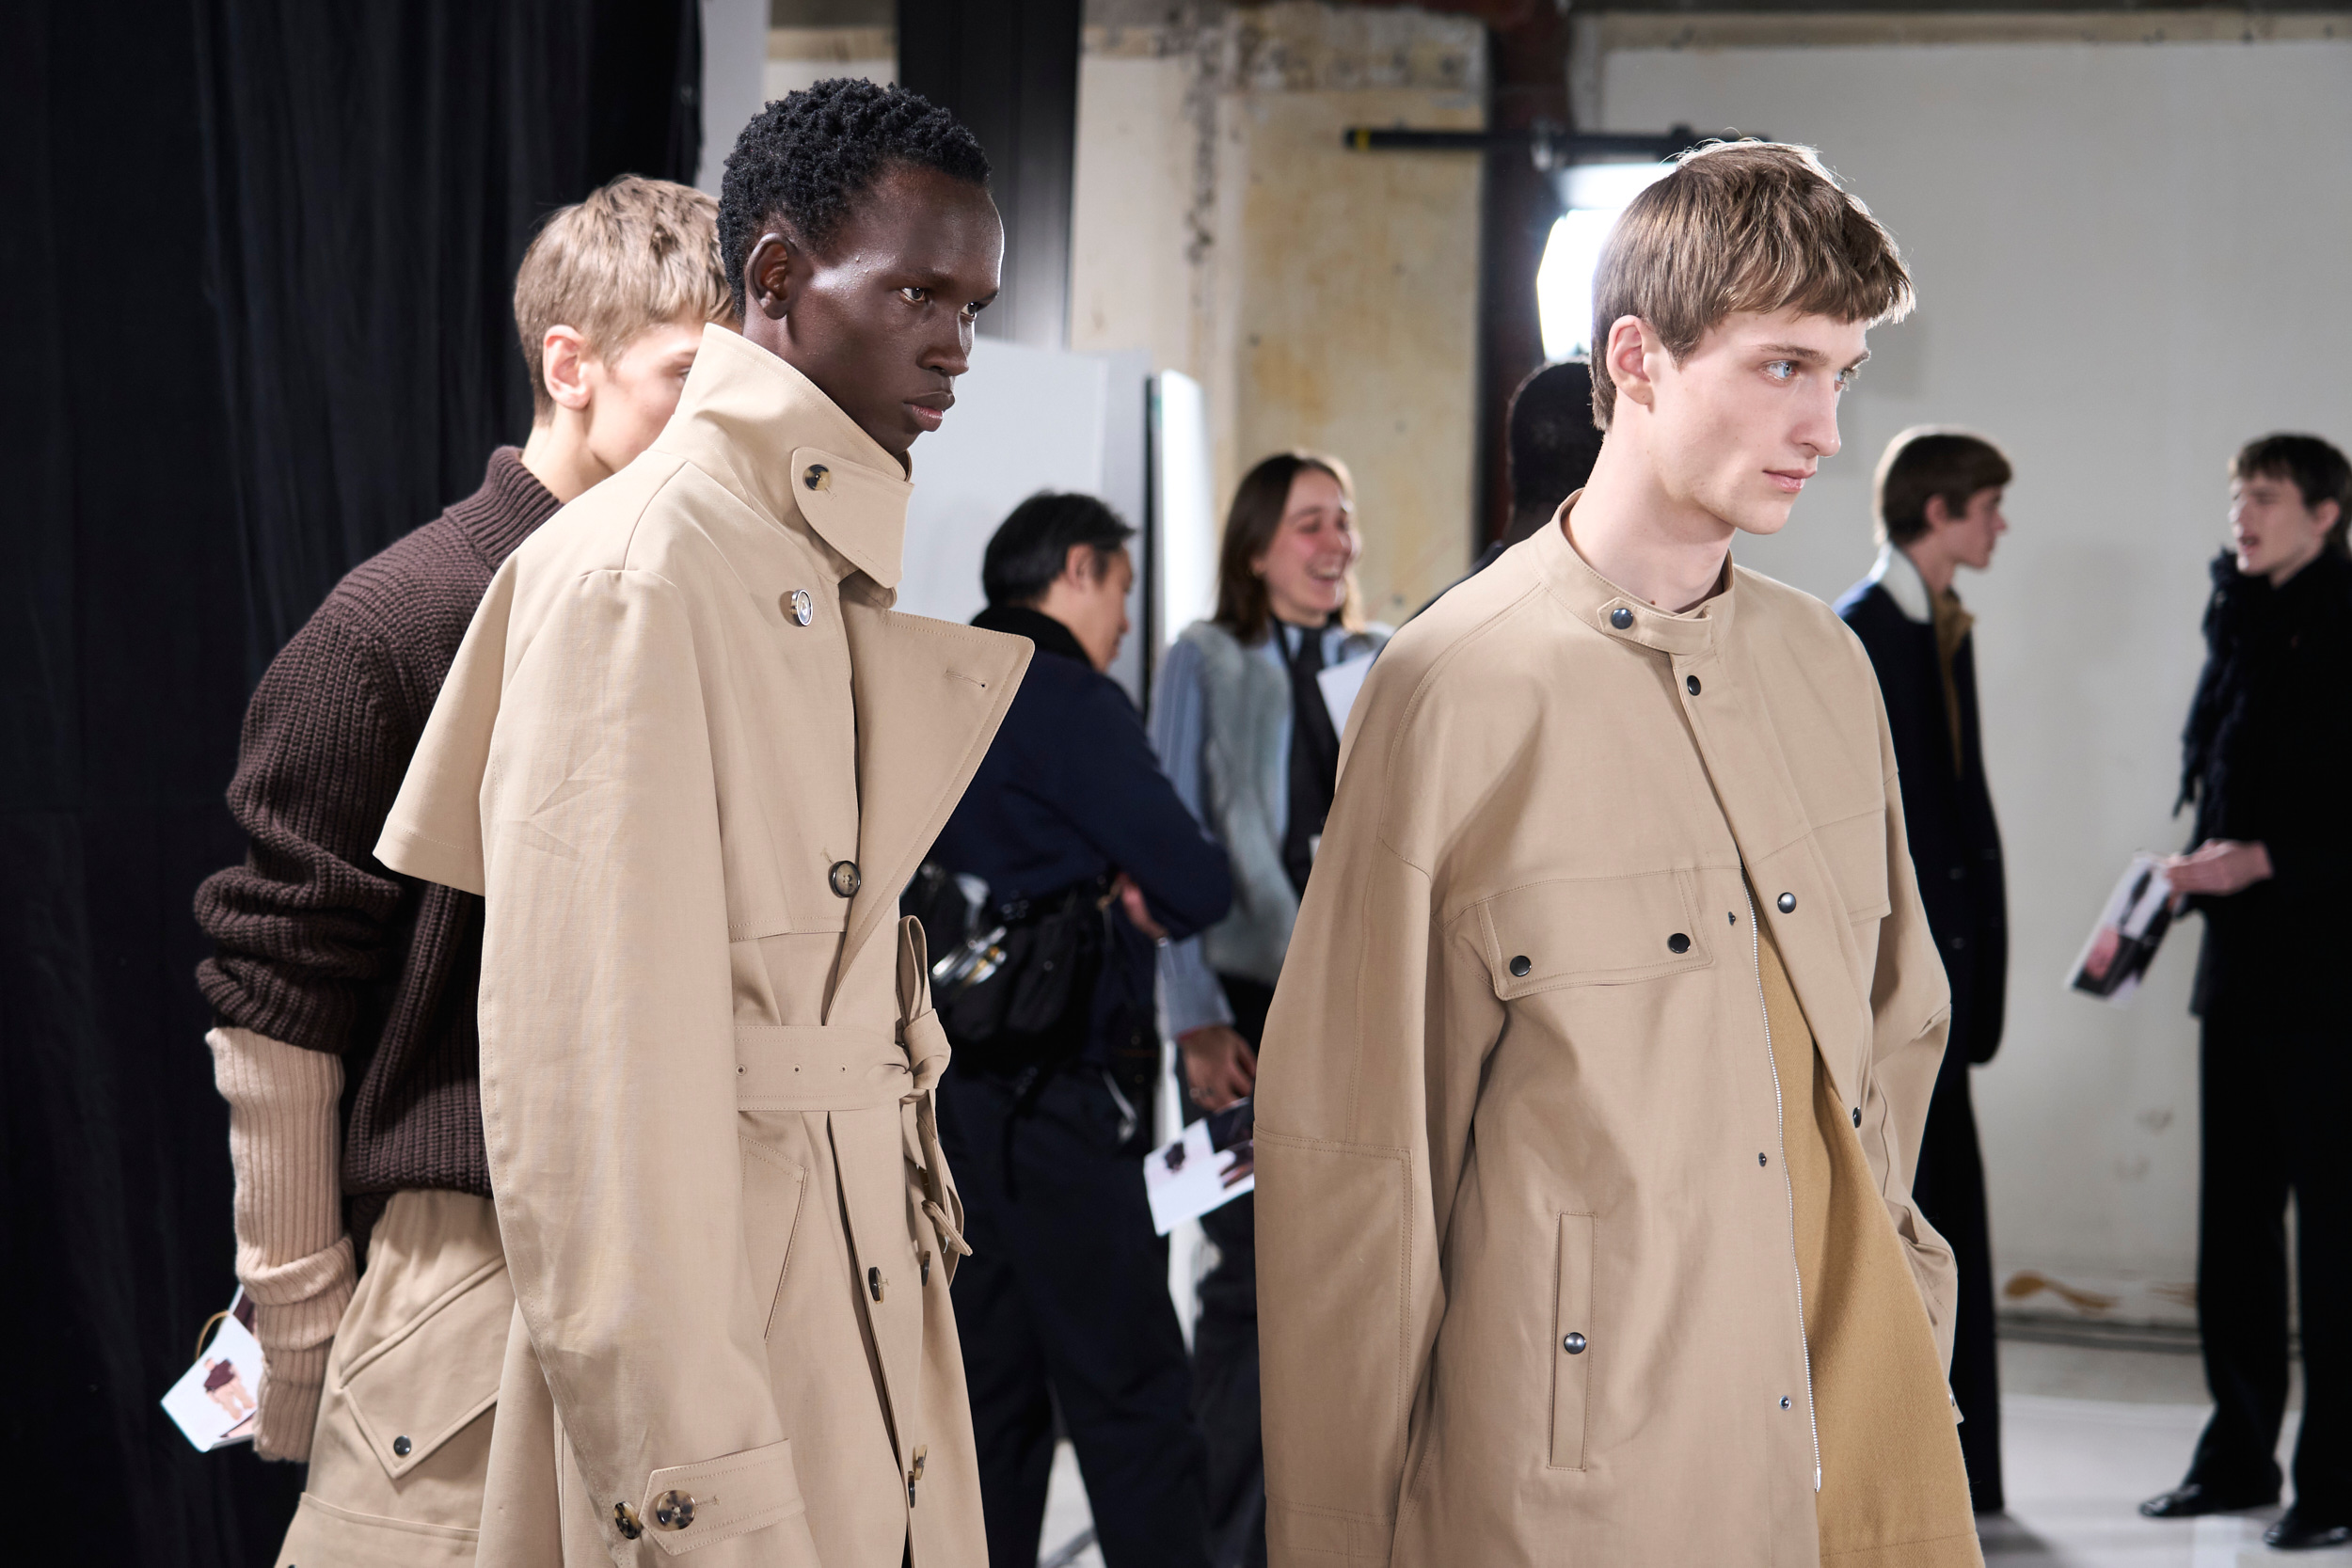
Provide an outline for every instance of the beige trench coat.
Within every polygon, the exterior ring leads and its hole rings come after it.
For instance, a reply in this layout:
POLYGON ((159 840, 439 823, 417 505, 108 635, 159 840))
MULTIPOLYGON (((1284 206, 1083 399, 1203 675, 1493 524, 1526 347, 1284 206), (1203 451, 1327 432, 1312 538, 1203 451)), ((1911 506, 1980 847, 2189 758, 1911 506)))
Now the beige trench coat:
POLYGON ((1864 651, 1822 603, 1745 570, 1696 612, 1671 616, 1616 592, 1549 526, 1401 630, 1374 668, 1353 716, 1340 788, 1269 1021, 1258 1097, 1257 1206, 1270 1544, 1275 1564, 1813 1565, 1817 1457, 1781 1122, 1799 1137, 1808 1106, 1782 1107, 1766 1027, 1752 922, 1769 920, 1840 1104, 1848 1107, 1947 1363, 1954 1276, 1949 1251, 1910 1203, 1909 1181, 1948 1018, 1947 986, 1917 900, 1883 708, 1864 651))
POLYGON ((960 1568, 985 1560, 973 1440, 948 1288, 961 1212, 936 1141, 931 1092, 948 1052, 929 1003, 919 929, 897 920, 897 898, 984 754, 1031 654, 1026 641, 892 611, 910 486, 900 467, 804 378, 735 333, 709 327, 672 423, 643 456, 549 521, 496 576, 436 708, 377 851, 394 868, 486 895, 480 1010, 485 1124, 497 1212, 517 1296, 484 1509, 483 1563, 654 1563, 686 1552, 698 1563, 879 1568, 960 1568))

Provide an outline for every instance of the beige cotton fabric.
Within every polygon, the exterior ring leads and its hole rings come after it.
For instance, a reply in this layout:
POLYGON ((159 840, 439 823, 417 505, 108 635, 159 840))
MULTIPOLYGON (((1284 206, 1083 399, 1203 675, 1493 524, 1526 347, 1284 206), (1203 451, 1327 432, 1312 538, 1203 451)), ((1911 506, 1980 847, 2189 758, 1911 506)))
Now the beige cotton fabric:
POLYGON ((1846 1107, 1838 1102, 1774 943, 1765 932, 1755 949, 1781 1099, 1783 1168, 1788 1175, 1823 1475, 1817 1501, 1820 1557, 1826 1568, 1982 1568, 1971 1497, 1955 1425, 1958 1417, 1929 1320, 1846 1107))
POLYGON ((909 486, 901 467, 797 371, 729 331, 708 327, 672 423, 643 456, 551 518, 498 573, 457 657, 377 850, 390 867, 486 895, 480 1010, 484 1116, 493 1190, 518 1304, 484 1511, 484 1563, 650 1564, 691 1553, 698 1567, 957 1568, 984 1560, 976 1463, 948 1288, 961 1211, 937 1145, 930 1093, 948 1054, 924 984, 920 929, 900 929, 896 901, 992 740, 1032 650, 1025 641, 893 612, 909 486))
POLYGON ((514 1299, 489 1200, 443 1190, 395 1193, 372 1233, 366 1269, 336 1331, 303 1496, 275 1562, 278 1568, 465 1568, 473 1564, 505 1345, 514 1299))
POLYGON ((265 1354, 255 1448, 263 1458, 308 1461, 333 1337, 355 1287, 355 1252, 344 1231, 339 1168, 342 1065, 339 1057, 269 1038, 246 1028, 223 1027, 208 1032, 217 1087, 230 1107, 230 1148, 235 1181, 233 1212, 237 1276, 254 1304, 251 1327, 265 1354))
POLYGON ((1825 605, 1743 569, 1698 610, 1670 615, 1622 593, 1589 568, 1555 523, 1404 627, 1373 668, 1350 725, 1337 798, 1268 1022, 1257 1103, 1257 1213, 1270 1550, 1278 1566, 1631 1563, 1810 1566, 1820 1561, 1812 1402, 1780 1117, 1742 871, 1754 879, 1837 1106, 1844 1108, 1933 1331, 1937 1370, 1949 1358, 1952 1255, 1910 1202, 1910 1177, 1948 1020, 1948 995, 1914 885, 1887 730, 1867 657, 1825 605))

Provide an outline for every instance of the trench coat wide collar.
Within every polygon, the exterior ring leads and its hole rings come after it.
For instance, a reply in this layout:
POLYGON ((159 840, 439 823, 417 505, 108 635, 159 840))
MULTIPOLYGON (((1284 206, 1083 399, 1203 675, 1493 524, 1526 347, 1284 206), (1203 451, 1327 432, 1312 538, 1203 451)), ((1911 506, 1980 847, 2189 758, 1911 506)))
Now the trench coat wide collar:
POLYGON ((655 443, 657 449, 687 459, 764 516, 776 520, 797 512, 823 540, 884 590, 895 590, 901 578, 905 517, 912 488, 904 468, 798 370, 728 328, 707 325, 674 418, 655 443))
POLYGON ((1553 522, 1535 534, 1537 554, 1551 593, 1575 618, 1614 640, 1631 642, 1678 657, 1720 652, 1728 642, 1737 610, 1737 578, 1727 561, 1717 591, 1695 609, 1682 613, 1666 612, 1619 588, 1587 563, 1566 537, 1565 521, 1581 495, 1581 490, 1566 498, 1553 522), (1620 609, 1628 612, 1630 624, 1619 627, 1613 618, 1620 609))
MULTIPOLYGON (((839 599, 856 719, 860 883, 851 902, 835 983, 897 909, 898 897, 978 767, 1027 665, 1032 647, 1026 641, 894 610, 911 485, 904 468, 798 370, 739 334, 708 325, 675 416, 654 445, 694 465, 763 517, 777 523, 795 514, 868 581, 844 580, 839 599)), ((771 577, 764 561, 735 561, 753 594, 770 604, 793 584, 771 577)))

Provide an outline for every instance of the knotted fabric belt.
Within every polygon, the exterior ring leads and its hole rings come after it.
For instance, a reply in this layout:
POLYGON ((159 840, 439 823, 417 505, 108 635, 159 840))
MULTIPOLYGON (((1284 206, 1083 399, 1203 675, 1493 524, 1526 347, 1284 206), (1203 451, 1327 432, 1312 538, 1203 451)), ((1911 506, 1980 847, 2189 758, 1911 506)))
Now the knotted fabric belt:
POLYGON ((930 1003, 926 939, 917 920, 901 920, 898 968, 900 1015, 895 1034, 850 1025, 738 1025, 738 1108, 746 1111, 820 1112, 867 1110, 895 1103, 906 1109, 906 1156, 921 1195, 920 1206, 935 1228, 951 1275, 953 1256, 972 1253, 961 1231, 961 1205, 948 1181, 936 1117, 936 1087, 951 1057, 950 1046, 930 1003))

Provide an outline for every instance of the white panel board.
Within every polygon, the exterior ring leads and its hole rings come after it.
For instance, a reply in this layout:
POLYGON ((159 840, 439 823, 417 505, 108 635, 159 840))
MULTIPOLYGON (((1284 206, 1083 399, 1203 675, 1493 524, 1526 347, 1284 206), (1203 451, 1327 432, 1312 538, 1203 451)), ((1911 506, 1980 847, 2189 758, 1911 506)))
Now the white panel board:
POLYGON ((988 338, 976 341, 969 372, 957 382, 955 405, 939 431, 920 437, 913 448, 914 498, 910 505, 899 610, 944 619, 966 622, 984 606, 979 569, 987 542, 1015 504, 1043 488, 1102 495, 1105 479, 1105 421, 1110 410, 1110 364, 1105 358, 1042 350, 988 338))
POLYGON ((1215 606, 1220 528, 1214 499, 1206 403, 1202 384, 1180 372, 1166 372, 1157 376, 1153 433, 1155 505, 1160 596, 1156 624, 1163 646, 1193 621, 1208 617, 1215 606))

